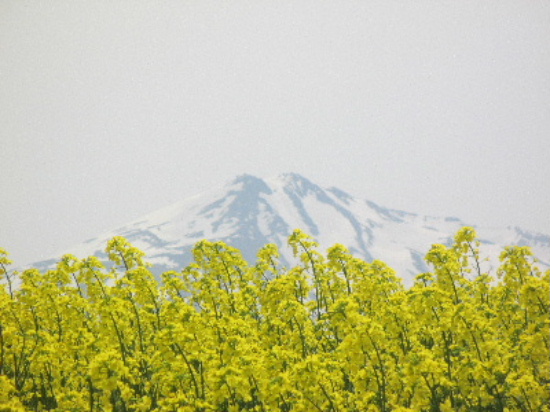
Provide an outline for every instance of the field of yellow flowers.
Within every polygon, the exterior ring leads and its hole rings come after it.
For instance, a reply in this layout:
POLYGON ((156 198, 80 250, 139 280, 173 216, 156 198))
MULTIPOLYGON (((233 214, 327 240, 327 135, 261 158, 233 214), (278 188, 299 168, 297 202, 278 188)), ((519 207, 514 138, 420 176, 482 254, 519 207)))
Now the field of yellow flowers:
POLYGON ((282 268, 275 245, 265 245, 254 264, 244 261, 239 251, 221 242, 199 241, 194 250, 194 263, 180 272, 165 272, 157 282, 144 258, 144 253, 119 236, 112 239, 106 248, 114 267, 107 269, 95 256, 82 260, 66 254, 54 269, 44 273, 32 268, 21 273, 10 271, 6 251, 0 252, 0 411, 279 411, 283 412, 320 411, 436 412, 441 411, 550 411, 550 325, 550 271, 541 274, 528 247, 508 247, 502 252, 500 269, 494 278, 482 272, 474 229, 464 228, 456 235, 454 246, 434 245, 425 258, 434 271, 418 275, 414 285, 406 289, 391 268, 379 261, 368 263, 352 256, 344 246, 334 245, 326 254, 318 253, 316 242, 298 230, 288 240, 300 263, 291 268, 282 268))

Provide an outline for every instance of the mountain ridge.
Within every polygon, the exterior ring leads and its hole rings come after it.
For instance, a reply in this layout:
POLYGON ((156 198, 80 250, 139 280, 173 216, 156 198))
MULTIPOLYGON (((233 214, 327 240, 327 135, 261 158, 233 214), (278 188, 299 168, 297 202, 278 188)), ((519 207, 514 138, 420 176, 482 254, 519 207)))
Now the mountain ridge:
MULTIPOLYGON (((147 259, 154 264, 156 271, 180 270, 192 261, 192 247, 200 240, 223 241, 241 250, 248 261, 254 262, 256 253, 266 243, 275 243, 280 247, 283 264, 291 264, 294 259, 286 240, 295 228, 299 228, 318 240, 321 252, 336 243, 344 244, 355 255, 369 261, 376 259, 384 261, 395 270, 409 284, 417 274, 430 270, 423 258, 433 243, 450 244, 458 230, 467 225, 457 217, 433 217, 383 207, 369 200, 358 198, 336 187, 323 188, 310 180, 296 173, 286 173, 275 177, 264 179, 248 174, 239 175, 221 187, 211 189, 148 214, 121 227, 91 239, 66 251, 82 258, 93 254, 106 260, 104 250, 108 240, 115 236, 123 236, 146 253, 147 259)), ((550 267, 550 236, 517 228, 479 228, 478 235, 483 245, 482 254, 490 256, 493 270, 498 264, 498 255, 505 245, 531 246, 543 266, 550 267)), ((35 263, 35 267, 44 268, 52 265, 58 258, 35 263)))

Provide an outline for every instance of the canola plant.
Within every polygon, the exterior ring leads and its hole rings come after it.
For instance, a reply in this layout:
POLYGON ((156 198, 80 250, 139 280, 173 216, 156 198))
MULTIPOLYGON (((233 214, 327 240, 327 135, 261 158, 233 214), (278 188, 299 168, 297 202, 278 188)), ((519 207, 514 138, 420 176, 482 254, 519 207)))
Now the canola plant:
POLYGON ((299 263, 290 268, 281 267, 277 246, 269 244, 259 251, 257 263, 247 264, 239 251, 221 242, 200 241, 194 249, 194 262, 180 272, 165 272, 159 282, 153 275, 143 253, 121 237, 112 238, 106 250, 113 267, 107 269, 95 256, 80 260, 70 255, 63 256, 55 270, 12 272, 6 251, 0 252, 0 411, 277 411, 286 412, 373 411, 382 412, 513 411, 536 412, 550 411, 550 290, 550 271, 541 273, 528 247, 508 247, 502 252, 500 266, 494 278, 480 269, 479 245, 473 228, 464 228, 456 235, 454 246, 434 245, 425 258, 434 271, 417 275, 414 285, 406 289, 394 271, 381 261, 366 262, 353 256, 343 245, 335 245, 322 255, 313 239, 296 230, 288 240, 299 263))

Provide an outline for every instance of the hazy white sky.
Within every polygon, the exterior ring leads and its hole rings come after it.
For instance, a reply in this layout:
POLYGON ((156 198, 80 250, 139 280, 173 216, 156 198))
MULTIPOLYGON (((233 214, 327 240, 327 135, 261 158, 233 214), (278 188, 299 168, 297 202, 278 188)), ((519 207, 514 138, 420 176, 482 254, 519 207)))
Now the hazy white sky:
POLYGON ((55 0, 47 1, 1 0, 0 9, 0 246, 9 250, 17 263, 39 260, 163 206, 218 185, 244 172, 264 177, 294 170, 322 185, 332 185, 385 206, 431 215, 456 216, 472 224, 501 226, 516 225, 550 234, 550 1, 503 0, 430 0, 408 1, 377 0, 171 1, 55 0))

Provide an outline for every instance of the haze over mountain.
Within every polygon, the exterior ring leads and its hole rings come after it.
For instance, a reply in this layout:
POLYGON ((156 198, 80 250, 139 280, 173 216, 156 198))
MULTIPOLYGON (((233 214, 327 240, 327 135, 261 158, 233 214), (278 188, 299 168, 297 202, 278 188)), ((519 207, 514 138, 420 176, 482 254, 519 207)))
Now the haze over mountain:
MULTIPOLYGON (((550 267, 550 236, 526 231, 516 227, 492 228, 474 225, 454 217, 441 217, 425 216, 382 207, 371 201, 350 195, 335 187, 324 188, 298 174, 290 173, 267 179, 242 174, 222 187, 212 189, 169 206, 126 225, 92 239, 67 251, 81 258, 91 255, 106 258, 104 250, 109 239, 115 236, 123 236, 146 253, 147 260, 154 264, 154 273, 160 273, 166 270, 180 270, 192 261, 192 247, 201 239, 221 240, 241 250, 248 262, 254 262, 257 251, 266 243, 275 243, 280 247, 283 264, 291 264, 294 260, 291 250, 287 245, 287 239, 294 229, 300 228, 318 241, 322 252, 336 243, 345 244, 354 255, 370 261, 377 259, 387 262, 409 285, 416 275, 430 270, 422 259, 433 243, 450 244, 457 231, 464 226, 474 226, 482 243, 482 255, 490 258, 485 268, 493 273, 498 264, 498 257, 503 248, 510 245, 524 245, 532 247, 543 268, 550 267)), ((36 263, 37 268, 51 266, 60 256, 53 259, 36 263)))

